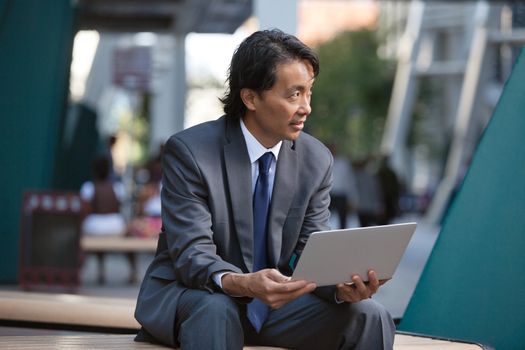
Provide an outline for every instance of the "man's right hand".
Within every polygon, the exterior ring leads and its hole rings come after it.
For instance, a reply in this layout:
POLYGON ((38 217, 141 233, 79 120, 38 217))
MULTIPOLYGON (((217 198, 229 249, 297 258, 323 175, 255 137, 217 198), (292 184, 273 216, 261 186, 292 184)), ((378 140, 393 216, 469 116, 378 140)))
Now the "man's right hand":
POLYGON ((283 275, 277 269, 265 269, 252 273, 241 274, 235 273, 228 273, 223 276, 221 281, 223 290, 228 294, 238 296, 243 296, 257 298, 274 309, 280 308, 287 303, 307 293, 313 292, 317 284, 303 280, 292 281, 291 278, 283 275))

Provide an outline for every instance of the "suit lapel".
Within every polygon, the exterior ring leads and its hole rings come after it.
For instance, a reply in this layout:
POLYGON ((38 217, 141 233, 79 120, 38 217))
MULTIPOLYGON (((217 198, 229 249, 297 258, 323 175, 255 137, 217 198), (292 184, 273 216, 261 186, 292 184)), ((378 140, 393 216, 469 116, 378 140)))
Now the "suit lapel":
POLYGON ((226 133, 227 141, 224 147, 224 156, 230 196, 230 201, 232 208, 235 227, 243 258, 246 266, 249 271, 253 271, 253 222, 252 199, 251 172, 251 165, 244 138, 241 131, 239 121, 226 120, 226 133))
POLYGON ((271 203, 268 233, 268 249, 270 266, 277 266, 279 261, 283 239, 287 239, 283 235, 283 226, 296 190, 296 186, 298 178, 297 154, 293 146, 293 142, 284 140, 279 155, 271 203))

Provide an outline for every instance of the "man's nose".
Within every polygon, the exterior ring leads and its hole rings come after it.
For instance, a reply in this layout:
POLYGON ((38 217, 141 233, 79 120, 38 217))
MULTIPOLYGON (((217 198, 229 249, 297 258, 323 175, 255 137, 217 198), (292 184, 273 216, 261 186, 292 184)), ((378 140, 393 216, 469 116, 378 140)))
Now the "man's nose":
POLYGON ((311 113, 310 98, 308 97, 304 97, 306 98, 303 98, 300 108, 300 113, 305 115, 309 115, 311 113))

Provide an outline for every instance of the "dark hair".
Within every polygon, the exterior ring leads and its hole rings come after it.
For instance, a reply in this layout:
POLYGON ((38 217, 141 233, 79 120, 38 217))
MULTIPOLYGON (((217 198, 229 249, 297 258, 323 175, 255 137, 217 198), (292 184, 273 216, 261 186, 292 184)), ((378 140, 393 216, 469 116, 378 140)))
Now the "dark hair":
POLYGON ((93 173, 93 180, 96 181, 104 181, 108 179, 110 174, 110 169, 111 165, 110 161, 108 157, 103 155, 97 155, 93 161, 92 169, 93 173))
POLYGON ((239 118, 243 116, 246 111, 246 107, 241 99, 240 92, 242 88, 248 88, 258 92, 271 89, 275 82, 277 65, 295 60, 307 60, 311 65, 316 77, 319 72, 319 61, 315 52, 294 36, 285 33, 277 29, 273 29, 255 32, 244 40, 238 47, 233 55, 229 69, 227 81, 229 89, 221 100, 224 111, 228 117, 239 118))

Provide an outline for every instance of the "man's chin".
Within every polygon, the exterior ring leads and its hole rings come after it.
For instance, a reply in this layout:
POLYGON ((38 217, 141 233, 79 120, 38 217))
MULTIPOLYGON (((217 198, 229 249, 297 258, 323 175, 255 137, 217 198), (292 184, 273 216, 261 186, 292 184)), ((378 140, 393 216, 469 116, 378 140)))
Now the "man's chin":
POLYGON ((294 141, 298 139, 302 131, 297 131, 295 132, 287 134, 285 139, 290 141, 294 141))

